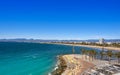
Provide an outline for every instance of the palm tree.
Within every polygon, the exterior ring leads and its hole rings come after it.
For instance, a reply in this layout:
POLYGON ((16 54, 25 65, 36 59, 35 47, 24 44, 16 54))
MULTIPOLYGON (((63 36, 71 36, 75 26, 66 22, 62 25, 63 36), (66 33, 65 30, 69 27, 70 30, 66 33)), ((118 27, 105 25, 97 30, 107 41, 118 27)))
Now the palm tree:
POLYGON ((73 55, 75 52, 74 47, 73 45, 72 51, 73 55))
MULTIPOLYGON (((87 60, 87 56, 90 56, 90 51, 89 50, 85 50, 85 55, 86 53, 85 57, 87 60)), ((90 60, 90 59, 89 58, 89 60, 90 60)))
POLYGON ((84 57, 86 61, 87 57, 87 50, 83 49, 82 48, 82 52, 85 57, 84 57))
POLYGON ((108 56, 109 64, 111 60, 110 60, 113 54, 112 51, 108 50, 106 54, 108 56))
POLYGON ((116 52, 118 53, 115 53, 115 55, 118 59, 118 63, 120 63, 120 52, 116 52))
POLYGON ((95 53, 95 57, 94 57, 96 60, 98 52, 96 50, 95 53))
POLYGON ((92 59, 93 61, 96 57, 97 53, 95 50, 92 50, 92 59))
POLYGON ((102 60, 104 56, 104 51, 103 49, 100 53, 101 59, 102 60))
POLYGON ((104 55, 104 42, 102 46, 102 51, 100 52, 101 60, 103 59, 104 55))
POLYGON ((87 50, 83 49, 82 48, 82 52, 83 56, 86 56, 84 57, 82 58, 85 58, 86 61, 87 57, 86 54, 87 56, 87 52, 88 54, 87 50))
POLYGON ((89 50, 88 52, 89 58, 89 62, 92 57, 92 61, 93 59, 93 50, 89 50))
POLYGON ((85 49, 82 49, 81 52, 83 60, 85 58, 83 57, 85 54, 85 49))

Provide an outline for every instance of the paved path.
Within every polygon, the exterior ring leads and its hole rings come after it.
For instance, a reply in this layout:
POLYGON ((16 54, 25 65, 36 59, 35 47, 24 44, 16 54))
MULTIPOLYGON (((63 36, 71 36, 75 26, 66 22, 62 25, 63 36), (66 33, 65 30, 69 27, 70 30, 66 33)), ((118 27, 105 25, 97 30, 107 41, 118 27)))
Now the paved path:
POLYGON ((88 62, 83 60, 81 55, 64 55, 63 57, 65 60, 67 64, 67 68, 66 71, 61 75, 80 75, 81 73, 94 66, 92 63, 88 62), (78 57, 79 57, 79 58, 78 59, 78 57))

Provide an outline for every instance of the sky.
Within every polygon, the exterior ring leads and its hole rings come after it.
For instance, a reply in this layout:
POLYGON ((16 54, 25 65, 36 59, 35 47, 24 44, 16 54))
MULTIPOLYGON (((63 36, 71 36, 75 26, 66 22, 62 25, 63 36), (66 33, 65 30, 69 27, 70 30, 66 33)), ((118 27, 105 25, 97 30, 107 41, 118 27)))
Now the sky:
POLYGON ((0 3, 0 39, 7 38, 5 39, 18 38, 23 38, 46 39, 59 39, 61 40, 66 39, 70 39, 74 40, 75 39, 79 40, 90 39, 97 39, 101 38, 110 39, 120 39, 120 0, 1 0, 0 3))

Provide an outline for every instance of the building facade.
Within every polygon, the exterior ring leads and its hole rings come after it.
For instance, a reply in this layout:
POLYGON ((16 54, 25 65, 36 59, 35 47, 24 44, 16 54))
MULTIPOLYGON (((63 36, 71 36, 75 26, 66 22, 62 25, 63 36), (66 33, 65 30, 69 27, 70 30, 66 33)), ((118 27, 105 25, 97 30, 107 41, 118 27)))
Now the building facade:
POLYGON ((99 39, 99 44, 104 44, 104 38, 100 38, 102 39, 99 39))

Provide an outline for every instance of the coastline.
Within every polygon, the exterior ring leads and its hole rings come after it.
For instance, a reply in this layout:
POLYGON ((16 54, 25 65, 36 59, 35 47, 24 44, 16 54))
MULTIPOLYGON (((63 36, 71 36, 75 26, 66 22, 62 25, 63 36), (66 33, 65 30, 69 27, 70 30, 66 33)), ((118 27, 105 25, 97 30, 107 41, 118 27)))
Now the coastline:
POLYGON ((110 64, 109 61, 97 59, 91 60, 90 61, 91 57, 86 55, 72 54, 68 54, 70 55, 64 55, 62 56, 66 62, 67 66, 67 67, 64 72, 60 75, 90 75, 88 74, 92 75, 96 74, 94 75, 119 75, 120 73, 119 74, 120 71, 115 69, 118 69, 118 67, 111 68, 115 70, 111 70, 110 66, 114 66, 117 64, 113 63, 110 64), (105 72, 102 72, 99 70, 103 69, 105 72), (109 71, 109 73, 105 73, 108 71, 109 71), (103 68, 108 67, 105 69, 103 68), (86 58, 87 56, 87 60, 86 58))
MULTIPOLYGON (((108 61, 106 62, 107 61, 98 60, 93 63, 92 61, 92 63, 88 61, 82 59, 84 58, 80 55, 79 56, 74 54, 70 54, 66 55, 62 55, 61 58, 62 56, 62 61, 66 62, 65 63, 65 67, 66 66, 62 72, 60 67, 56 68, 58 69, 53 72, 55 73, 59 71, 60 71, 60 74, 59 75, 75 75, 73 74, 77 75, 84 74, 82 73, 89 70, 90 72, 90 68, 93 69, 94 69, 96 64, 99 64, 95 62, 99 62, 100 61, 103 65, 103 63, 107 63, 108 65, 108 61), (72 66, 69 66, 70 65, 72 66)), ((102 49, 102 46, 96 46, 86 45, 82 45, 74 44, 74 46, 78 46, 85 47, 93 48, 102 49)), ((104 47, 104 49, 112 50, 116 51, 120 51, 120 48, 110 47, 104 47)), ((57 43, 45 43, 47 44, 64 45, 73 46, 73 44, 69 44, 57 43)), ((57 75, 59 74, 51 74, 53 75, 57 75)), ((57 65, 60 66, 61 66, 61 64, 57 65)), ((61 63, 61 60, 57 60, 60 61, 61 63)))
MULTIPOLYGON (((93 48, 102 49, 103 47, 101 46, 96 46, 90 45, 86 45, 74 44, 74 46, 78 46, 85 47, 93 48)), ((120 48, 114 47, 105 47, 103 48, 106 49, 111 50, 120 51, 120 48)), ((69 44, 61 43, 45 43, 48 44, 55 44, 62 45, 66 45, 73 46, 73 44, 69 44)))
MULTIPOLYGON (((97 46, 87 45, 73 45, 75 46, 87 47, 91 48, 95 48, 102 49, 103 47, 101 46, 97 46)), ((103 49, 113 50, 120 51, 120 48, 112 47, 104 47, 105 48, 103 49)), ((63 45, 68 45, 73 46, 72 44, 65 44, 63 45)))
MULTIPOLYGON (((58 66, 58 70, 55 70, 54 72, 55 74, 51 74, 54 75, 80 75, 81 74, 90 68, 93 68, 95 65, 92 63, 86 61, 82 59, 82 55, 71 54, 69 55, 63 55, 61 56, 63 60, 59 60, 57 61, 63 62, 64 61, 66 66, 62 72, 60 66, 59 68, 58 66), (59 73, 56 74, 57 71, 58 72, 61 71, 61 73, 57 74, 59 73)), ((62 65, 64 64, 60 64, 58 65, 64 67, 62 65)))
POLYGON ((52 73, 51 71, 51 75, 62 75, 62 73, 66 70, 67 66, 67 64, 63 56, 64 55, 56 57, 58 58, 56 67, 55 68, 53 71, 52 73))

